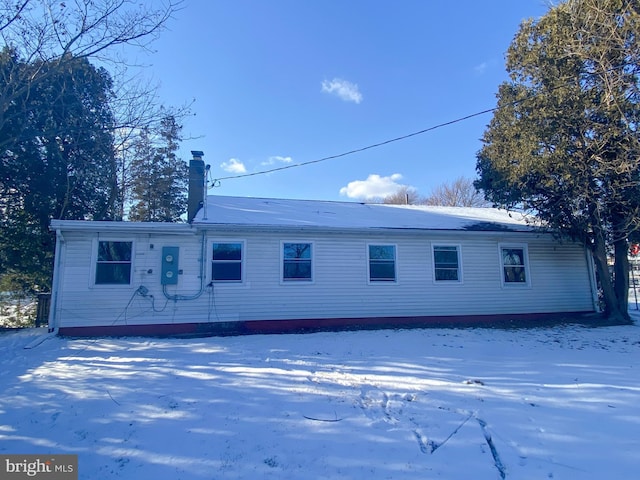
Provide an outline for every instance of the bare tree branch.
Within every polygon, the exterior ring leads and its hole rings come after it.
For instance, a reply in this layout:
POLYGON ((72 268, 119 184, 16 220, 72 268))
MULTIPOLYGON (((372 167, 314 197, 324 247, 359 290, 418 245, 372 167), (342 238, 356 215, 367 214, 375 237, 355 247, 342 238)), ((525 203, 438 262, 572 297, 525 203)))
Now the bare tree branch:
POLYGON ((30 0, 25 0, 21 3, 16 4, 4 2, 0 5, 0 32, 1 32, 8 27, 18 19, 27 6, 30 0))
POLYGON ((382 199, 382 203, 386 204, 409 205, 414 205, 423 203, 424 199, 417 193, 416 189, 409 186, 403 186, 393 194, 387 196, 382 199))
MULTIPOLYGON (((6 49, 27 63, 42 64, 56 62, 60 69, 73 58, 93 58, 113 50, 113 56, 100 57, 102 61, 108 59, 118 62, 115 56, 117 47, 128 45, 145 48, 155 39, 175 12, 180 8, 182 0, 169 0, 156 7, 130 0, 79 0, 64 2, 52 0, 25 0, 16 6, 13 0, 0 0, 0 33, 6 49)), ((11 102, 28 92, 31 85, 49 74, 35 67, 27 75, 4 75, 4 81, 0 87, 0 130, 5 122, 4 116, 11 102)))
POLYGON ((445 183, 433 189, 429 197, 424 200, 425 205, 444 206, 473 207, 486 207, 490 206, 489 202, 485 200, 483 194, 477 190, 474 186, 473 180, 463 177, 459 177, 451 183, 445 183))

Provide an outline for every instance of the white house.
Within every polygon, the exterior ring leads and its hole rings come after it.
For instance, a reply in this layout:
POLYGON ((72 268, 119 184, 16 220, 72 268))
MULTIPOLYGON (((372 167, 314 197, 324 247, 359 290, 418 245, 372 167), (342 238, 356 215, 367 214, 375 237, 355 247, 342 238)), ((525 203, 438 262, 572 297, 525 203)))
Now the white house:
MULTIPOLYGON (((300 331, 333 328, 367 328, 393 326, 471 324, 495 322, 533 322, 597 311, 594 275, 590 256, 583 245, 560 240, 527 224, 522 216, 497 209, 385 205, 361 203, 208 196, 200 209, 200 189, 190 197, 190 224, 119 222, 53 221, 57 242, 49 326, 63 335, 181 335, 300 331)), ((201 186, 202 159, 191 160, 194 185, 201 186)))

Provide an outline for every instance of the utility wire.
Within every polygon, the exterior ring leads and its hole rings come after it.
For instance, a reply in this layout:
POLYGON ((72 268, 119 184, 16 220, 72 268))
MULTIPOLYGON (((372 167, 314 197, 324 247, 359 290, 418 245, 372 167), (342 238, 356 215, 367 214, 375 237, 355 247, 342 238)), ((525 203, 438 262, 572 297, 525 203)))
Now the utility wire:
POLYGON ((213 182, 215 187, 220 181, 225 180, 241 178, 255 176, 308 165, 322 162, 343 157, 403 140, 419 135, 447 126, 464 121, 471 118, 493 112, 501 107, 496 107, 478 112, 443 123, 415 132, 374 144, 342 153, 314 160, 279 167, 262 171, 255 172, 232 176, 216 178, 213 182))
MULTIPOLYGON (((456 119, 439 124, 408 134, 371 145, 330 156, 324 157, 319 159, 283 166, 261 171, 231 176, 215 178, 212 182, 213 187, 219 186, 221 181, 255 176, 323 162, 343 157, 375 148, 403 140, 470 119, 475 117, 494 112, 503 108, 516 105, 522 103, 531 99, 538 95, 534 88, 533 92, 521 99, 510 102, 506 104, 467 115, 456 119)), ((548 89, 549 92, 568 87, 566 84, 561 83, 548 89)), ((626 65, 618 65, 605 70, 604 74, 623 67, 626 65)), ((587 72, 588 75, 593 76, 598 74, 595 72, 587 72)))

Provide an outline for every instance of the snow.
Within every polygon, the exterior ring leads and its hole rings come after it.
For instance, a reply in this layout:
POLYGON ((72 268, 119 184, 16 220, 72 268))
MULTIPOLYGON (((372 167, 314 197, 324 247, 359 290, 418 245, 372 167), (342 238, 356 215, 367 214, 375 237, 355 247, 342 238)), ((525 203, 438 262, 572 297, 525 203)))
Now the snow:
POLYGON ((571 325, 531 329, 424 329, 177 339, 133 338, 69 339, 44 334, 34 328, 0 335, 0 452, 78 454, 80 478, 170 479, 396 479, 571 479, 636 478, 640 465, 640 371, 640 317, 634 310, 635 325, 593 328, 571 325))
POLYGON ((206 208, 200 209, 194 220, 194 224, 273 226, 361 229, 383 228, 394 229, 457 230, 475 228, 499 230, 508 229, 518 231, 531 231, 526 218, 521 214, 500 209, 486 208, 369 204, 364 203, 285 199, 219 196, 212 195, 207 197, 206 208))

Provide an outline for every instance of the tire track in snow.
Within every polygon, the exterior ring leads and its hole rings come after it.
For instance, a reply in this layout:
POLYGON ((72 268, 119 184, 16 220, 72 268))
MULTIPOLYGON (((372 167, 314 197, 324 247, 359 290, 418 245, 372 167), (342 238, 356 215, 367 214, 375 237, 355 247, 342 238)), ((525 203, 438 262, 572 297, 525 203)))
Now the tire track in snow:
POLYGON ((489 447, 494 460, 494 464, 498 470, 500 477, 504 480, 506 477, 506 469, 502 461, 496 448, 491 435, 488 429, 485 421, 477 417, 476 417, 484 436, 485 440, 489 447))
MULTIPOLYGON (((373 385, 362 385, 357 404, 367 417, 373 420, 381 420, 387 423, 410 431, 416 439, 418 447, 423 454, 431 454, 444 445, 474 416, 473 412, 450 409, 446 407, 437 407, 437 409, 460 415, 465 419, 441 441, 430 439, 428 435, 424 433, 424 427, 413 417, 404 415, 407 404, 417 400, 416 395, 408 393, 404 394, 388 393, 373 385)), ((428 408, 434 407, 424 406, 428 408)))
MULTIPOLYGON (((421 452, 428 455, 432 454, 443 446, 465 426, 471 418, 475 418, 479 425, 485 440, 491 452, 495 466, 502 480, 506 480, 506 468, 498 452, 486 422, 477 416, 477 412, 459 409, 452 409, 445 406, 432 406, 430 407, 460 415, 465 419, 440 442, 430 439, 423 431, 422 425, 412 417, 407 417, 404 413, 405 406, 410 402, 414 402, 417 398, 415 394, 388 393, 376 385, 368 384, 360 384, 360 393, 357 400, 357 404, 366 416, 372 420, 381 420, 388 424, 402 427, 402 423, 414 436, 421 452)), ((357 387, 357 383, 346 381, 347 386, 357 387)), ((315 375, 310 381, 319 381, 315 375)))
POLYGON ((358 399, 357 404, 363 411, 365 415, 373 420, 382 420, 387 424, 395 425, 403 423, 404 411, 406 404, 416 400, 415 394, 388 393, 373 385, 362 385, 358 399))
MULTIPOLYGON (((463 422, 456 428, 441 442, 437 442, 432 440, 428 440, 426 436, 423 435, 420 429, 418 423, 410 419, 416 427, 413 432, 417 439, 420 447, 420 450, 424 453, 434 453, 438 449, 446 444, 474 415, 473 413, 464 412, 467 416, 463 422)), ((454 412, 457 413, 462 413, 460 412, 454 412)))

